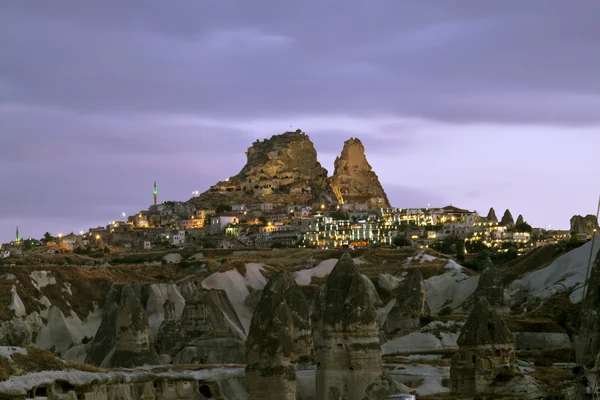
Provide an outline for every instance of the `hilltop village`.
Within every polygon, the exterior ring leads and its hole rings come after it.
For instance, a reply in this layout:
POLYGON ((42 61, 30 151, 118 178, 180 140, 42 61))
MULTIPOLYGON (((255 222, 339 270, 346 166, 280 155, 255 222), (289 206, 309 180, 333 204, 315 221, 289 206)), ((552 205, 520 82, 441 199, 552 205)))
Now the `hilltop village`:
POLYGON ((152 193, 152 206, 121 220, 84 232, 53 236, 48 233, 42 240, 23 240, 17 231, 15 241, 2 246, 0 257, 19 256, 24 248, 50 244, 48 252, 74 251, 87 252, 99 247, 120 251, 153 251, 180 248, 258 249, 299 247, 325 249, 344 248, 348 249, 408 246, 421 249, 430 248, 449 254, 457 254, 462 260, 466 255, 487 250, 515 257, 534 248, 571 240, 584 241, 591 237, 597 224, 593 216, 573 216, 570 231, 557 231, 531 227, 520 214, 516 220, 508 209, 499 220, 493 207, 486 215, 450 205, 444 207, 396 208, 391 206, 383 188, 365 156, 365 149, 359 139, 353 138, 345 142, 341 155, 335 159, 335 173, 330 177, 318 161, 314 146, 306 134, 299 130, 256 142, 247 151, 248 161, 239 174, 213 186, 207 191, 185 202, 173 201, 159 201, 159 191, 155 181, 152 193))
POLYGON ((484 215, 457 207, 393 208, 358 139, 346 140, 331 177, 318 161, 315 148, 306 134, 298 130, 253 143, 247 152, 247 163, 237 175, 216 184, 185 202, 161 201, 156 181, 152 189, 152 206, 118 221, 77 234, 44 235, 40 240, 23 239, 17 227, 14 240, 0 248, 0 399, 115 399, 328 400, 447 399, 593 399, 599 396, 600 308, 600 260, 599 249, 597 216, 573 216, 570 230, 554 231, 531 227, 522 216, 506 210, 499 219, 493 207, 484 215))

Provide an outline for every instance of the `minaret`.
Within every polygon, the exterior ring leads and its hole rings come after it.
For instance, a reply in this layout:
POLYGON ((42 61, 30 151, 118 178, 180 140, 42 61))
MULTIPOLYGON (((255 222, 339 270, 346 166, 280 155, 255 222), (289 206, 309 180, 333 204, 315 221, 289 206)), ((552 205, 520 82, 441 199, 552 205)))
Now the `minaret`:
POLYGON ((154 182, 153 194, 154 198, 154 205, 156 208, 157 204, 158 196, 158 192, 156 182, 155 180, 154 182))
POLYGON ((19 229, 17 225, 16 230, 16 243, 19 243, 21 240, 19 233, 19 229))

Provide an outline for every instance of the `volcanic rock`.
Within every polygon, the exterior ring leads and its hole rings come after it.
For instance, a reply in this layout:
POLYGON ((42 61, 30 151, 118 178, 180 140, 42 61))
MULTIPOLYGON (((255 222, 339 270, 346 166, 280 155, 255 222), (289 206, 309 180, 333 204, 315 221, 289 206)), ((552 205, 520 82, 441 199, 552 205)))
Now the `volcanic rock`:
POLYGON ((506 226, 510 227, 514 226, 514 220, 512 215, 509 209, 507 209, 504 214, 501 220, 501 224, 506 226))
POLYGON ((490 208, 490 209, 486 218, 489 221, 487 222, 492 222, 497 223, 498 221, 494 208, 490 208))
POLYGON ((281 271, 272 275, 264 289, 253 316, 246 344, 247 350, 246 387, 249 394, 249 400, 258 399, 296 400, 296 377, 295 368, 292 363, 296 359, 307 357, 311 359, 313 350, 311 332, 309 307, 304 295, 288 271, 281 271))
POLYGON ((385 332, 389 334, 394 333, 398 336, 402 336, 410 333, 420 328, 420 318, 429 314, 429 309, 425 300, 425 284, 420 270, 416 269, 411 269, 406 278, 395 292, 396 296, 396 303, 388 314, 384 327, 385 332))
POLYGON ((367 160, 365 154, 365 149, 361 141, 355 138, 352 138, 345 142, 341 155, 336 158, 334 165, 334 174, 329 180, 332 187, 339 189, 342 195, 344 203, 358 203, 369 204, 372 208, 387 207, 391 207, 386 194, 376 174, 367 160))
POLYGON ((460 350, 453 356, 450 374, 452 386, 452 393, 456 395, 471 396, 486 392, 498 375, 502 373, 508 376, 514 374, 516 367, 514 337, 502 319, 490 305, 484 297, 480 297, 476 300, 475 305, 466 322, 457 341, 460 350))
POLYGON ((270 202, 284 204, 299 204, 311 202, 318 198, 326 188, 327 170, 323 168, 317 159, 317 153, 313 143, 308 136, 300 130, 273 136, 269 139, 254 142, 247 152, 247 163, 238 174, 213 186, 206 192, 190 200, 197 207, 213 209, 218 205, 223 204, 270 202))
POLYGON ((524 218, 522 215, 523 214, 519 214, 516 221, 515 225, 520 225, 525 223, 524 218))
POLYGON ((346 253, 340 259, 330 274, 321 292, 320 298, 316 305, 313 334, 317 364, 316 383, 316 399, 323 400, 343 399, 352 400, 363 400, 368 386, 377 381, 382 373, 381 348, 379 342, 379 331, 377 313, 370 287, 366 282, 351 257, 346 253))
POLYGON ((472 309, 478 298, 485 297, 489 303, 498 313, 503 314, 507 313, 509 309, 505 300, 503 279, 499 269, 495 266, 488 256, 484 264, 484 269, 480 276, 477 288, 471 298, 471 301, 463 308, 466 310, 472 309))
POLYGON ((598 231, 598 221, 595 215, 588 215, 584 217, 579 215, 576 215, 571 218, 570 223, 570 230, 572 234, 586 234, 592 237, 595 233, 594 230, 598 231))
POLYGON ((575 338, 576 360, 578 364, 588 366, 593 366, 600 351, 600 252, 598 252, 595 259, 586 289, 585 298, 583 298, 581 315, 580 319, 581 323, 578 334, 575 338))
POLYGON ((185 336, 182 330, 181 320, 177 319, 175 313, 175 305, 171 300, 167 299, 164 304, 164 310, 165 318, 160 327, 154 343, 157 354, 168 354, 172 356, 181 348, 185 340, 185 336))

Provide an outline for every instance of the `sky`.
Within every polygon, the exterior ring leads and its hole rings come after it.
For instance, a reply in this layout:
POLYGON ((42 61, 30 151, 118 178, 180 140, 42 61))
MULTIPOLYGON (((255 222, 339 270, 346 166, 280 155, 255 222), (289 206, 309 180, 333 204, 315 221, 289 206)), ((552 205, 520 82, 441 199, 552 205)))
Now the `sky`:
POLYGON ((595 214, 600 188, 598 184, 600 136, 600 25, 598 0, 512 0, 494 1, 466 0, 338 0, 324 1, 170 0, 104 1, 54 0, 50 2, 0 1, 0 242, 13 240, 16 225, 24 237, 83 231, 147 208, 152 202, 152 182, 157 181, 161 200, 188 200, 194 190, 203 191, 216 182, 236 174, 244 166, 246 149, 255 141, 289 130, 303 129, 315 143, 321 163, 332 173, 333 161, 349 137, 362 139, 368 158, 395 207, 416 207, 453 205, 487 214, 492 205, 500 217, 506 208, 535 226, 567 229, 572 214, 595 214))

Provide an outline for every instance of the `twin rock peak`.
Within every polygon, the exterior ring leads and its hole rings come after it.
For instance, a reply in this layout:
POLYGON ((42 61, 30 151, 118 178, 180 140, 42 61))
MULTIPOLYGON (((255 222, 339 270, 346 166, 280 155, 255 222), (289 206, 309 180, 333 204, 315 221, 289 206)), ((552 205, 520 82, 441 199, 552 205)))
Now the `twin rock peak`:
POLYGON ((247 163, 238 174, 214 185, 206 192, 191 201, 198 206, 214 206, 220 204, 238 204, 250 203, 257 200, 264 202, 291 204, 295 203, 306 204, 317 202, 327 204, 368 204, 371 208, 390 207, 388 198, 376 174, 367 160, 362 142, 356 138, 351 138, 345 142, 341 153, 334 162, 334 174, 328 177, 328 171, 319 163, 315 146, 306 133, 297 130, 273 136, 269 139, 255 141, 246 153, 247 163))

